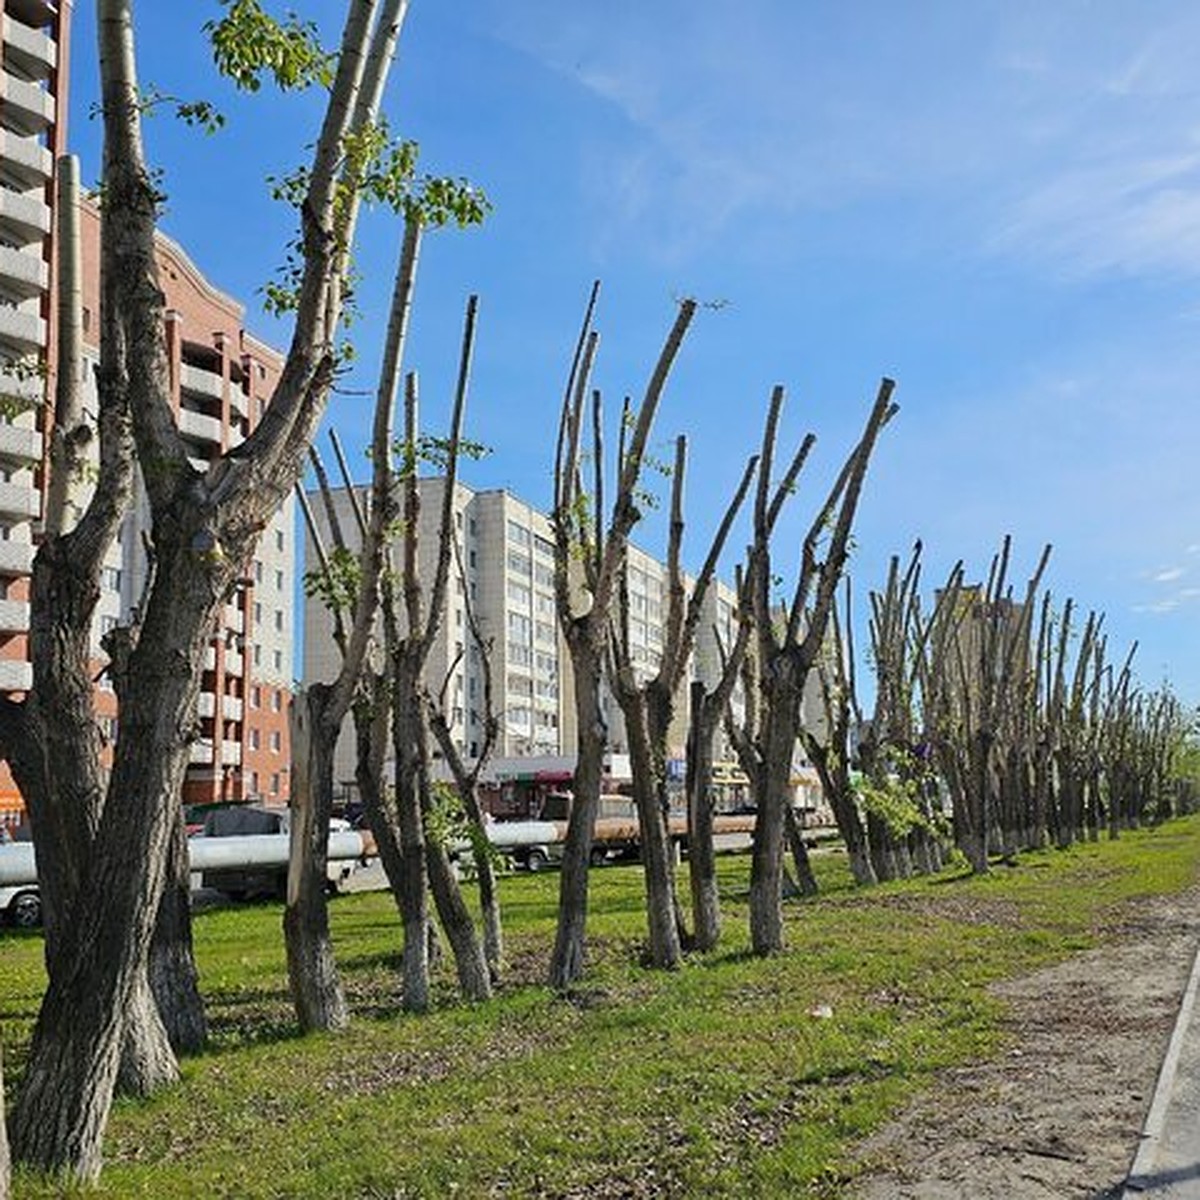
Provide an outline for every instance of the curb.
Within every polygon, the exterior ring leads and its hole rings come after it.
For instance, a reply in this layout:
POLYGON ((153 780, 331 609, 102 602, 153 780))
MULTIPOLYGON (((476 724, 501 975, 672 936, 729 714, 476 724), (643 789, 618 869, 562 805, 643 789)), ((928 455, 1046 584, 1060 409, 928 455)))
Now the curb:
POLYGON ((1167 1050, 1156 1082, 1151 1105, 1143 1126, 1139 1146, 1127 1176, 1122 1194, 1123 1200, 1139 1200, 1158 1185, 1153 1177, 1184 1042, 1192 1017, 1197 995, 1200 990, 1200 947, 1198 947, 1167 1050))

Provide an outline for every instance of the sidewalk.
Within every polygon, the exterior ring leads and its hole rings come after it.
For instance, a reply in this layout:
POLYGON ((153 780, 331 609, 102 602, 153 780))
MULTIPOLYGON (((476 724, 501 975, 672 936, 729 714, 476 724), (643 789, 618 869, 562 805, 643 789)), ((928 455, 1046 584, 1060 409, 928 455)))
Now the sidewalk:
POLYGON ((1162 1065, 1138 1150, 1126 1182, 1123 1200, 1137 1200, 1148 1197, 1154 1200, 1200 1200, 1200 1003, 1200 954, 1198 950, 1181 1004, 1175 1028, 1162 1065))

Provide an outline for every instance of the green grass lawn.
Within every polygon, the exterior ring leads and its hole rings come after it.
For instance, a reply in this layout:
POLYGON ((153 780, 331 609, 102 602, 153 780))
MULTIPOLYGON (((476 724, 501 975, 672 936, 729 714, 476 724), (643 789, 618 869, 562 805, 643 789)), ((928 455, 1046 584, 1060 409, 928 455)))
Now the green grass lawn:
MULTIPOLYGON (((864 891, 852 889, 841 854, 817 856, 822 897, 788 905, 788 953, 760 962, 745 952, 746 857, 721 860, 727 946, 667 976, 637 966, 642 929, 640 868, 612 867, 592 872, 590 974, 573 996, 559 999, 540 986, 553 933, 556 875, 516 875, 502 881, 511 978, 494 1001, 472 1007, 456 1002, 449 965, 439 968, 435 1012, 419 1019, 397 1009, 398 919, 386 893, 340 897, 331 906, 339 960, 356 1019, 342 1036, 295 1036, 288 1001, 278 905, 203 911, 194 922, 197 952, 213 1030, 212 1050, 185 1063, 180 1085, 148 1103, 118 1102, 110 1125, 102 1184, 88 1195, 169 1197, 650 1196, 833 1196, 849 1176, 852 1146, 941 1067, 996 1052, 999 1007, 986 983, 1032 969, 1101 938, 1116 903, 1188 887, 1200 866, 1200 817, 1119 840, 1029 856, 978 881, 952 871, 937 878, 864 891)), ((43 984, 40 937, 7 931, 0 938, 0 1010, 9 1090, 18 1086, 24 1050, 43 984)), ((61 1187, 18 1178, 16 1198, 63 1195, 61 1187)))

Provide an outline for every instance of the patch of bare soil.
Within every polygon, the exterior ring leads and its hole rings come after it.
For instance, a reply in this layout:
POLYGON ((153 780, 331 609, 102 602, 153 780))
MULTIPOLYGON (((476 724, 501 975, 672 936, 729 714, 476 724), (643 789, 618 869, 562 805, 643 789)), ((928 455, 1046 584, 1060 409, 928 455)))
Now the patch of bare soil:
POLYGON ((1194 955, 1200 926, 1200 890, 1145 902, 1113 914, 1114 941, 1029 976, 996 987, 1007 1004, 1008 1049, 997 1060, 943 1072, 910 1109, 868 1141, 860 1156, 867 1170, 853 1194, 861 1200, 1012 1200, 1118 1197, 1130 1165, 1194 955))

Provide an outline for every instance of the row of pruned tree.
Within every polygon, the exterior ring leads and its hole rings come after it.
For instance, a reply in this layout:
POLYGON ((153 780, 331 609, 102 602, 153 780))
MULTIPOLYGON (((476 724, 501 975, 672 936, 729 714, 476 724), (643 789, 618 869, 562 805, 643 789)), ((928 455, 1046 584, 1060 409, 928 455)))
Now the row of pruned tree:
POLYGON ((905 566, 893 558, 884 587, 869 596, 870 661, 874 698, 870 716, 864 715, 855 663, 849 584, 818 668, 823 720, 802 736, 845 841, 854 877, 863 884, 937 870, 954 844, 977 873, 988 870, 989 857, 1052 845, 1063 846, 1169 816, 1190 803, 1175 766, 1190 729, 1189 717, 1169 690, 1146 692, 1136 686, 1131 671, 1134 649, 1119 665, 1110 660, 1103 616, 1091 611, 1082 621, 1072 599, 1058 611, 1042 583, 1051 551, 1046 546, 1031 576, 1018 591, 1011 583, 1011 542, 1007 537, 991 564, 986 584, 968 585, 960 562, 930 602, 921 595, 921 547, 919 542, 905 566))

